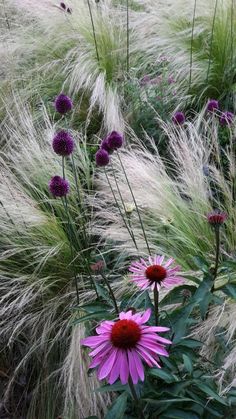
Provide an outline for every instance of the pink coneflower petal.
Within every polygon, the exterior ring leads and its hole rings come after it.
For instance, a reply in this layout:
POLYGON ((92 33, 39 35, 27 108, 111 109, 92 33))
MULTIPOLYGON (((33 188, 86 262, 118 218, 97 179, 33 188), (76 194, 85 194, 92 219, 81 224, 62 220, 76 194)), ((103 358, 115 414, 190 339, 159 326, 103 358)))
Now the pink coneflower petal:
POLYGON ((98 379, 102 380, 105 379, 112 385, 119 377, 122 384, 126 384, 130 378, 135 385, 139 379, 144 380, 144 372, 143 361, 150 367, 156 366, 160 368, 159 361, 159 356, 168 356, 168 352, 163 345, 172 343, 167 339, 163 338, 156 333, 161 332, 167 332, 169 328, 158 326, 149 326, 145 324, 149 319, 151 315, 151 310, 149 309, 142 313, 137 313, 133 314, 132 310, 120 313, 118 320, 113 322, 107 321, 102 322, 97 328, 98 335, 86 338, 82 340, 82 344, 93 349, 90 355, 94 358, 89 368, 98 368, 98 379))
POLYGON ((169 258, 166 262, 164 256, 156 255, 154 256, 149 256, 147 262, 143 258, 139 260, 141 261, 132 262, 128 270, 132 273, 132 279, 138 287, 139 287, 143 290, 149 287, 153 290, 157 288, 158 292, 162 286, 168 288, 172 286, 180 285, 184 283, 184 278, 179 275, 180 270, 180 266, 173 266, 174 260, 173 258, 169 258))

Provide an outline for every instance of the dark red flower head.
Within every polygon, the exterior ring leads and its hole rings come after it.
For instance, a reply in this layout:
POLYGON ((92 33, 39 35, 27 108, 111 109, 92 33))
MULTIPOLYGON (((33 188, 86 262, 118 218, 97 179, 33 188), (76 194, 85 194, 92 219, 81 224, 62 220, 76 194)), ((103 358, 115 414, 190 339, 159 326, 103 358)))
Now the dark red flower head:
POLYGON ((207 217, 208 223, 214 227, 218 227, 222 225, 223 225, 227 218, 228 217, 226 213, 216 210, 207 215, 207 217))

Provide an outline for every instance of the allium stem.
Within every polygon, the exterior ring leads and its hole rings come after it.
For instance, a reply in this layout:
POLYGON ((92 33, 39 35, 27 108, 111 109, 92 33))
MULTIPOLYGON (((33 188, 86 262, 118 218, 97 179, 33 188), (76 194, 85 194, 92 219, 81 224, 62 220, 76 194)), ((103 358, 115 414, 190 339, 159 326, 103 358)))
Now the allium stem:
MULTIPOLYGON (((120 197, 124 211, 124 214, 126 211, 125 204, 120 190, 116 175, 113 165, 111 161, 111 165, 113 173, 113 174, 115 181, 118 193, 120 197)), ((133 230, 132 229, 131 223, 129 218, 127 216, 127 222, 129 226, 130 232, 130 236, 131 234, 132 239, 137 250, 138 250, 138 247, 135 239, 133 230)))
POLYGON ((98 62, 99 64, 100 60, 98 50, 97 42, 96 37, 94 22, 92 12, 90 1, 91 0, 87 0, 87 2, 89 10, 90 17, 92 26, 94 42, 95 46, 96 54, 98 62))
MULTIPOLYGON (((77 280, 76 270, 74 260, 74 254, 71 241, 71 229, 69 213, 68 208, 67 196, 65 194, 64 200, 62 199, 63 204, 66 212, 67 217, 68 231, 69 235, 69 239, 70 251, 72 260, 72 264, 74 279, 76 291, 77 301, 78 306, 80 301, 79 295, 79 292, 77 280)), ((63 179, 65 179, 65 168, 64 155, 62 158, 62 165, 63 179)))
POLYGON ((127 29, 126 27, 127 33, 127 73, 129 73, 129 0, 126 0, 126 21, 127 29))
POLYGON ((159 294, 156 283, 154 289, 154 303, 155 319, 155 324, 157 327, 158 323, 159 309, 159 294))
POLYGON ((220 250, 220 226, 215 226, 215 238, 216 248, 215 263, 213 275, 213 284, 211 290, 211 292, 213 292, 215 288, 215 281, 217 277, 218 271, 219 262, 220 250))
POLYGON ((102 277, 108 289, 112 300, 114 305, 115 310, 117 315, 119 315, 119 310, 115 296, 111 287, 107 278, 104 274, 100 272, 100 274, 102 277))
POLYGON ((126 180, 128 186, 134 203, 138 216, 143 233, 146 244, 149 254, 150 255, 151 255, 151 251, 149 246, 146 234, 141 216, 136 200, 131 186, 127 175, 123 164, 118 151, 117 152, 118 158, 120 162, 121 166, 125 176, 126 180))
POLYGON ((128 379, 130 389, 131 391, 132 396, 135 402, 137 411, 138 411, 138 415, 139 419, 145 419, 142 408, 140 406, 140 401, 137 395, 136 390, 131 378, 129 376, 129 381, 128 379))
POLYGON ((196 10, 197 0, 195 0, 194 4, 193 19, 192 24, 191 41, 190 58, 190 66, 189 83, 189 90, 191 87, 192 78, 192 74, 193 56, 193 49, 194 31, 195 26, 196 10))
POLYGON ((214 15, 213 14, 212 28, 211 33, 210 46, 209 59, 208 64, 207 75, 206 82, 208 82, 210 69, 211 63, 212 52, 213 46, 214 31, 216 16, 218 1, 219 0, 215 0, 214 15))
POLYGON ((128 232, 129 232, 130 236, 133 241, 136 248, 138 251, 137 245, 132 232, 129 227, 123 214, 121 210, 120 206, 118 202, 114 191, 109 178, 105 167, 104 166, 104 170, 107 181, 110 188, 115 202, 117 206, 122 219, 128 232))

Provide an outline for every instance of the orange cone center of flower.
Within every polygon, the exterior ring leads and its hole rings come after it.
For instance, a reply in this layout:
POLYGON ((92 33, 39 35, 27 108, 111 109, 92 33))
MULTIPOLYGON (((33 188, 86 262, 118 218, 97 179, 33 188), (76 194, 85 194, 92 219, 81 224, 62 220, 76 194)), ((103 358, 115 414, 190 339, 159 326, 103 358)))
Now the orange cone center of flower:
POLYGON ((141 330, 139 326, 135 321, 131 320, 123 319, 125 320, 120 320, 116 322, 112 328, 111 335, 111 341, 114 346, 119 348, 126 349, 133 348, 140 339, 141 335, 141 330))
POLYGON ((159 265, 152 265, 147 268, 145 272, 146 276, 146 277, 151 283, 155 282, 159 283, 166 278, 167 272, 165 268, 163 266, 159 265))

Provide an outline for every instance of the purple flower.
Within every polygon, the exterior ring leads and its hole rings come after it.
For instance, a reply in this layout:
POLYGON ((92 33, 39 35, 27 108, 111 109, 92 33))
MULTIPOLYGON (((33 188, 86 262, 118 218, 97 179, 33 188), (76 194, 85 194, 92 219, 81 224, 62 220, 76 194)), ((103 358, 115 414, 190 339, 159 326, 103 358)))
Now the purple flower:
POLYGON ((63 131, 60 131, 54 136, 52 144, 53 149, 55 153, 61 156, 67 156, 71 154, 73 152, 75 144, 72 136, 66 131, 62 130, 63 131))
POLYGON ((66 10, 66 4, 63 2, 61 2, 60 5, 61 8, 65 10, 66 10))
POLYGON ((63 115, 70 111, 71 110, 73 106, 73 102, 72 101, 67 95, 63 94, 60 94, 56 97, 55 101, 55 105, 56 111, 63 115))
POLYGON ((234 119, 234 114, 232 112, 226 111, 222 113, 220 119, 220 124, 223 126, 229 125, 232 124, 232 123, 234 119))
POLYGON ((172 84, 175 83, 175 78, 174 80, 173 76, 169 76, 168 79, 168 84, 172 84))
POLYGON ((113 152, 113 150, 109 147, 108 142, 108 138, 106 137, 102 140, 100 148, 105 150, 110 154, 114 153, 113 152))
POLYGON ((111 150, 115 150, 122 147, 123 143, 123 138, 122 134, 121 134, 116 131, 112 131, 108 136, 107 138, 107 142, 108 146, 111 150))
POLYGON ((68 7, 67 9, 67 13, 71 14, 72 12, 72 8, 68 7))
POLYGON ((54 197, 63 197, 67 195, 69 191, 70 187, 69 182, 65 179, 59 176, 56 176, 52 177, 48 184, 49 190, 54 197))
POLYGON ((147 75, 143 76, 140 80, 140 85, 143 86, 144 86, 150 83, 151 79, 149 75, 147 75))
POLYGON ((101 167, 105 166, 109 163, 110 159, 108 152, 104 149, 100 148, 97 152, 95 156, 96 164, 101 167))
POLYGON ((185 116, 183 112, 179 112, 179 111, 177 112, 173 115, 172 120, 176 125, 180 125, 184 123, 185 121, 185 116))
POLYGON ((218 227, 224 224, 224 223, 228 217, 228 215, 224 212, 222 212, 218 210, 214 210, 214 211, 208 214, 207 213, 207 217, 208 223, 214 227, 218 227))
POLYGON ((219 109, 219 102, 217 100, 211 99, 208 102, 207 107, 207 111, 209 112, 213 112, 219 109))

